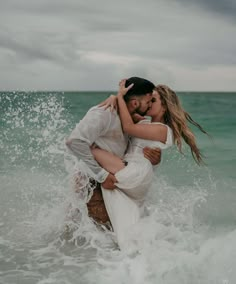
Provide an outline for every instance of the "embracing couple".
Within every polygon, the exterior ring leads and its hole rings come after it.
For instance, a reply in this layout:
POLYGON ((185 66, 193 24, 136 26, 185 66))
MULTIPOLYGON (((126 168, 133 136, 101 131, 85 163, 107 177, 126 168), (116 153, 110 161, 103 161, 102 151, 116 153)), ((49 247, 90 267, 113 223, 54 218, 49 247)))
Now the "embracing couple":
POLYGON ((200 164, 202 160, 202 155, 196 144, 195 137, 187 123, 188 122, 199 128, 202 132, 206 133, 200 125, 192 119, 190 115, 183 109, 175 92, 165 85, 156 85, 145 79, 137 77, 132 77, 126 80, 122 80, 119 85, 119 90, 116 96, 112 95, 101 104, 90 109, 84 117, 76 126, 67 140, 66 145, 78 159, 83 161, 93 188, 92 196, 87 203, 88 214, 96 223, 103 224, 110 223, 116 236, 120 248, 127 246, 126 237, 130 228, 138 222, 143 213, 143 203, 148 190, 151 186, 153 174, 153 165, 160 163, 161 151, 175 144, 181 153, 183 139, 187 143, 196 162, 200 164), (144 119, 144 115, 150 117, 150 119, 144 119))

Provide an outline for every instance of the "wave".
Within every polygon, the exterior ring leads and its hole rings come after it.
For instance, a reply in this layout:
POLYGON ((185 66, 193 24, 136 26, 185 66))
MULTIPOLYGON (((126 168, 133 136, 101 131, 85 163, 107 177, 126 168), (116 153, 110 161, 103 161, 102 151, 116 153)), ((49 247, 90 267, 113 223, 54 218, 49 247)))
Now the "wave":
POLYGON ((0 99, 5 111, 1 115, 1 136, 0 143, 1 155, 0 178, 1 183, 0 214, 0 261, 1 265, 0 282, 7 283, 76 283, 123 283, 208 284, 213 283, 226 284, 235 283, 236 279, 235 267, 236 263, 235 194, 234 195, 235 181, 225 176, 216 176, 207 168, 198 169, 187 157, 171 152, 164 157, 162 166, 157 169, 155 180, 147 198, 146 217, 131 229, 129 237, 133 242, 128 251, 120 251, 113 238, 113 234, 104 228, 97 228, 87 216, 85 203, 73 192, 69 162, 65 154, 64 139, 72 125, 70 113, 66 108, 63 97, 53 94, 46 96, 7 94, 0 99))

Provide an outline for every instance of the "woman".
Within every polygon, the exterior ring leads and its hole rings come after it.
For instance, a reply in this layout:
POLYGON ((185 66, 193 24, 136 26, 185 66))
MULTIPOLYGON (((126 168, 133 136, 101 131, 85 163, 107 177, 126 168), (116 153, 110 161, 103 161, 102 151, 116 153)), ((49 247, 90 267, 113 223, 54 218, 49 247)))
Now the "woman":
POLYGON ((125 80, 121 80, 119 91, 116 97, 112 96, 101 105, 114 105, 117 98, 119 109, 119 113, 123 129, 123 131, 132 136, 130 145, 123 161, 116 156, 103 150, 96 148, 92 149, 93 155, 100 165, 116 176, 118 190, 110 191, 105 191, 105 201, 108 212, 110 218, 120 246, 124 246, 127 231, 131 225, 136 223, 140 217, 142 205, 145 196, 152 182, 153 170, 151 163, 142 155, 142 150, 145 146, 154 147, 158 147, 163 150, 175 144, 176 144, 181 153, 182 145, 182 138, 190 147, 193 157, 199 165, 202 161, 202 156, 196 144, 195 137, 187 124, 187 121, 196 126, 204 133, 206 134, 202 127, 193 120, 188 113, 184 111, 174 91, 164 85, 159 85, 154 89, 152 103, 152 107, 148 110, 147 115, 151 117, 151 122, 147 120, 143 120, 138 123, 134 123, 124 100, 124 96, 133 85, 125 87, 125 80))

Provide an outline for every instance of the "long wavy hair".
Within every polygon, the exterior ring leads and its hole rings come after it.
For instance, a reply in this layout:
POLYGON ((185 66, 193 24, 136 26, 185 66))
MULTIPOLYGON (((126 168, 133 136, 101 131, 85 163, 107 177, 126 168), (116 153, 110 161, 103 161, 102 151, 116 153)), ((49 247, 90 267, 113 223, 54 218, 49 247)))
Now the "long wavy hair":
POLYGON ((166 110, 164 116, 164 123, 168 125, 172 129, 174 138, 174 142, 177 146, 180 152, 182 153, 182 138, 186 143, 190 147, 192 155, 197 164, 203 164, 203 156, 198 147, 197 146, 195 136, 189 127, 187 121, 195 126, 202 132, 207 135, 209 134, 197 123, 193 120, 189 114, 183 109, 179 100, 175 92, 166 85, 157 85, 154 90, 156 90, 160 97, 161 102, 163 106, 166 110))

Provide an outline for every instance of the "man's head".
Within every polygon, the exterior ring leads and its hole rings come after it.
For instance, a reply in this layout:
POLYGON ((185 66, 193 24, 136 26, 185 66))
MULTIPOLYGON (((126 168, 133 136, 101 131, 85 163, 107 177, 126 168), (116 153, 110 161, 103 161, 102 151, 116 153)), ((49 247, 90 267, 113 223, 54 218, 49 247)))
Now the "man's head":
POLYGON ((124 97, 124 99, 126 102, 130 113, 137 113, 141 115, 145 115, 148 109, 150 108, 151 104, 152 96, 152 92, 155 87, 155 85, 151 82, 145 79, 137 77, 132 77, 128 79, 127 78, 125 86, 127 87, 131 84, 135 84, 133 86, 127 93, 124 97))

